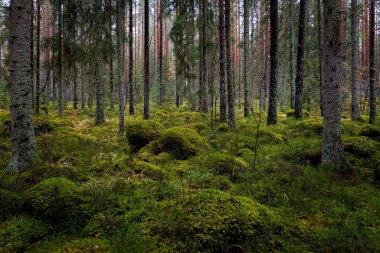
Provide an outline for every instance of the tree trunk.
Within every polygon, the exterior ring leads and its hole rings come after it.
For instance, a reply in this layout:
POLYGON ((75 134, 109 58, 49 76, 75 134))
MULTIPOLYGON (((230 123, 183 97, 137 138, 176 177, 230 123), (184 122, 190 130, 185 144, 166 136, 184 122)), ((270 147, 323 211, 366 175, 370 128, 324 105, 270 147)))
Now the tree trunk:
MULTIPOLYGON (((45 70, 45 75, 47 79, 47 102, 49 102, 52 96, 52 85, 51 70, 50 66, 51 62, 51 56, 50 47, 48 44, 45 48, 44 54, 45 70)), ((49 0, 45 0, 45 4, 44 23, 44 36, 45 38, 49 38, 51 37, 50 18, 51 20, 50 11, 50 5, 49 0)))
POLYGON ((204 113, 208 113, 209 109, 208 86, 208 79, 207 52, 206 42, 207 38, 206 36, 207 22, 207 5, 206 7, 207 1, 203 0, 201 5, 202 17, 202 36, 203 38, 201 46, 202 46, 202 69, 203 67, 202 73, 203 77, 202 78, 202 87, 201 85, 202 93, 202 112, 204 113))
MULTIPOLYGON (((102 39, 102 26, 100 19, 96 20, 96 34, 95 34, 97 42, 96 51, 100 53, 98 53, 95 61, 95 65, 96 87, 96 123, 94 124, 100 124, 104 122, 105 121, 104 112, 104 98, 103 75, 103 70, 102 72, 103 64, 103 58, 102 60, 103 55, 100 52, 102 52, 102 48, 100 46, 100 42, 102 39)), ((102 1, 103 0, 96 0, 96 9, 101 9, 102 1)))
POLYGON ((235 103, 234 84, 232 74, 232 70, 231 47, 231 4, 230 0, 225 0, 225 22, 226 44, 226 77, 227 81, 228 103, 228 124, 230 129, 235 129, 236 127, 235 116, 235 103))
POLYGON ((244 116, 248 118, 250 115, 250 108, 249 87, 248 75, 249 67, 249 4, 248 0, 244 0, 244 64, 243 68, 244 74, 243 72, 244 86, 244 116))
POLYGON ((293 10, 294 0, 289 0, 289 40, 290 52, 289 59, 290 63, 289 67, 290 73, 289 71, 290 87, 290 105, 292 109, 294 109, 295 103, 295 93, 294 89, 295 83, 294 85, 295 80, 294 79, 294 28, 293 30, 294 25, 293 10))
POLYGON ((224 2, 226 0, 219 0, 219 52, 220 72, 219 70, 220 78, 220 121, 223 123, 227 122, 227 108, 226 87, 226 58, 225 35, 225 18, 224 13, 225 9, 224 2))
POLYGON ((33 109, 35 105, 34 100, 35 102, 35 96, 34 77, 34 34, 34 0, 30 0, 29 5, 30 3, 30 24, 29 22, 30 28, 30 50, 30 55, 31 73, 30 71, 31 76, 30 79, 31 77, 32 87, 31 85, 32 91, 32 107, 33 109))
POLYGON ((62 57, 62 43, 63 45, 62 38, 62 0, 58 0, 58 43, 57 64, 57 74, 56 76, 58 80, 57 79, 58 91, 58 116, 62 117, 63 107, 63 87, 62 78, 63 80, 62 71, 63 64, 62 57))
POLYGON ((296 81, 295 83, 296 87, 295 94, 295 119, 302 119, 303 91, 303 87, 304 65, 304 55, 305 41, 306 19, 306 15, 307 9, 306 4, 306 0, 301 0, 300 3, 299 25, 298 40, 298 45, 297 66, 296 81))
POLYGON ((117 47, 117 72, 118 80, 117 78, 118 95, 119 117, 119 131, 122 132, 125 130, 124 121, 124 91, 123 64, 123 27, 122 16, 124 13, 124 8, 122 0, 117 0, 116 17, 116 25, 117 47))
POLYGON ((74 104, 74 108, 75 110, 78 109, 78 105, 79 101, 78 96, 78 71, 76 63, 73 64, 74 72, 74 101, 73 100, 74 104))
POLYGON ((270 0, 270 24, 271 28, 270 30, 271 34, 270 57, 270 64, 271 62, 270 71, 270 80, 269 101, 268 115, 267 124, 269 125, 273 125, 277 124, 277 101, 278 65, 278 0, 270 0))
POLYGON ((37 29, 36 48, 36 100, 35 111, 36 115, 39 115, 40 111, 40 20, 41 16, 40 7, 40 0, 37 0, 37 29))
POLYGON ((360 117, 359 100, 359 76, 358 63, 359 51, 358 30, 357 32, 358 26, 358 11, 357 0, 351 0, 351 49, 352 47, 351 56, 351 94, 351 115, 352 121, 360 117))
POLYGON ((134 78, 133 71, 134 66, 133 51, 133 44, 134 39, 133 28, 133 0, 130 0, 129 5, 129 75, 128 79, 129 85, 129 109, 130 115, 134 115, 134 94, 133 89, 134 91, 133 78, 134 78))
POLYGON ((370 108, 370 112, 369 123, 371 124, 375 124, 376 118, 376 92, 375 81, 376 83, 375 55, 376 51, 375 50, 375 0, 370 0, 370 31, 369 48, 370 66, 369 70, 370 90, 370 98, 369 102, 370 108))
POLYGON ((323 81, 323 54, 322 35, 322 21, 321 0, 317 0, 317 6, 318 30, 318 48, 319 54, 318 52, 319 64, 319 83, 320 107, 321 115, 323 118, 323 105, 322 88, 324 84, 323 81))
POLYGON ((334 165, 340 167, 346 164, 347 162, 345 158, 342 140, 341 115, 340 89, 342 85, 342 57, 340 53, 339 31, 340 26, 339 21, 339 1, 323 0, 324 4, 324 58, 324 85, 322 90, 323 94, 324 115, 323 120, 323 136, 322 159, 322 163, 334 165))
POLYGON ((32 99, 32 84, 30 76, 31 70, 30 56, 31 54, 30 42, 31 38, 30 27, 30 5, 27 0, 12 0, 10 12, 10 75, 11 125, 12 147, 12 157, 9 167, 9 171, 16 173, 24 171, 30 168, 36 153, 36 147, 33 122, 32 99))
POLYGON ((84 66, 82 63, 81 68, 81 108, 84 109, 85 107, 85 75, 84 66))
POLYGON ((164 94, 163 75, 163 0, 158 0, 160 1, 159 14, 159 43, 158 41, 159 47, 158 57, 159 65, 159 104, 162 105, 164 101, 164 94))
POLYGON ((144 9, 144 119, 149 119, 149 97, 150 93, 149 62, 149 1, 145 0, 144 9))
POLYGON ((108 30, 109 34, 108 40, 109 46, 109 83, 110 91, 109 95, 110 101, 110 107, 113 111, 114 107, 114 79, 113 60, 113 49, 112 30, 112 0, 109 0, 109 26, 108 30))

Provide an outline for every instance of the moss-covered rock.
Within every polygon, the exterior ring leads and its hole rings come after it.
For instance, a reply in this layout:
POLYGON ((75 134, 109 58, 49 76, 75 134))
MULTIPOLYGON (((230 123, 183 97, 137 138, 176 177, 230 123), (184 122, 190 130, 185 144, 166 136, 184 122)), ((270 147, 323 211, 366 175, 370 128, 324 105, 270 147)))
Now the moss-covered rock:
POLYGON ((343 137, 343 142, 345 151, 353 154, 357 156, 361 156, 363 158, 372 158, 380 149, 380 144, 377 142, 367 137, 363 136, 357 136, 353 137, 343 137))
POLYGON ((156 155, 165 152, 171 154, 175 158, 179 160, 184 160, 204 153, 210 150, 208 143, 195 131, 187 128, 181 127, 174 127, 164 131, 160 137, 155 141, 151 143, 149 149, 152 153, 156 155))
POLYGON ((205 123, 199 122, 197 123, 193 123, 185 125, 182 126, 185 127, 186 127, 194 130, 199 133, 203 131, 208 129, 208 127, 205 123))
POLYGON ((213 152, 205 158, 204 163, 205 168, 206 168, 216 174, 221 175, 227 175, 233 178, 234 178, 239 175, 238 174, 247 170, 248 169, 248 165, 245 161, 240 158, 230 155, 219 152, 213 152))
POLYGON ((374 140, 379 141, 380 141, 380 128, 373 125, 366 125, 361 128, 359 135, 361 136, 365 136, 374 140))
POLYGON ((39 183, 25 192, 25 197, 26 203, 31 209, 34 215, 44 218, 60 227, 61 225, 73 228, 79 226, 79 223, 85 222, 85 218, 80 207, 82 201, 80 198, 80 194, 79 190, 75 184, 69 180, 64 178, 49 178, 39 183))
MULTIPOLYGON (((289 117, 295 117, 295 111, 294 109, 290 109, 292 110, 288 110, 286 113, 286 116, 289 117)), ((302 110, 302 113, 303 117, 309 117, 310 115, 308 111, 306 110, 302 110)))
MULTIPOLYGON (((144 251, 161 250, 167 250, 175 252, 227 252, 233 245, 237 245, 249 252, 264 252, 272 250, 274 246, 279 243, 276 237, 278 233, 281 233, 282 227, 277 216, 267 208, 249 198, 234 196, 217 190, 209 189, 200 192, 194 195, 190 203, 181 204, 170 201, 161 201, 156 208, 144 217, 140 217, 140 222, 135 224, 134 230, 129 233, 138 233, 140 238, 146 242, 139 242, 145 245, 144 251)), ((136 216, 132 216, 128 218, 136 221, 136 216)), ((131 244, 136 243, 131 241, 131 244)))
POLYGON ((165 128, 164 127, 163 125, 156 121, 148 120, 140 120, 136 121, 130 121, 130 122, 126 124, 126 135, 128 140, 134 151, 135 151, 147 145, 148 143, 157 139, 165 128))
POLYGON ((0 252, 8 253, 15 252, 24 252, 28 251, 33 244, 42 239, 48 232, 48 227, 41 222, 28 216, 22 215, 20 216, 15 216, 8 220, 4 222, 0 223, 0 252))
POLYGON ((227 123, 222 123, 218 125, 216 129, 218 132, 227 132, 229 131, 229 127, 227 123))

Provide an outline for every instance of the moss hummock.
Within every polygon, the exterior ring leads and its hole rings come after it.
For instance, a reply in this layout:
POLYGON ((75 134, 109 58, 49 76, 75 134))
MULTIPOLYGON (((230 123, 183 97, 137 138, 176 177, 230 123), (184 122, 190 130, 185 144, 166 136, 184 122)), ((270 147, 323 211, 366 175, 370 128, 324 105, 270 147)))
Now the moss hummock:
POLYGON ((125 128, 127 138, 134 151, 136 151, 141 148, 147 145, 148 143, 157 139, 165 128, 162 124, 156 121, 148 120, 139 120, 137 121, 132 121, 127 123, 125 128))

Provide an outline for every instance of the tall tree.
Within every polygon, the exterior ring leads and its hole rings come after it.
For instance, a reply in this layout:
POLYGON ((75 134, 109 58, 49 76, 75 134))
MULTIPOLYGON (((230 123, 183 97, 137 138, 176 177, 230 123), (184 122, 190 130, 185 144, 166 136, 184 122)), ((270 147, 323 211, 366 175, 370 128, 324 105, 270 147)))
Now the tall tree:
POLYGON ((232 74, 232 70, 231 47, 231 1, 229 0, 225 0, 225 25, 226 47, 226 78, 227 82, 228 102, 228 124, 230 129, 235 129, 236 127, 235 116, 235 104, 234 83, 232 74))
POLYGON ((351 117, 353 120, 356 119, 360 116, 359 101, 359 71, 358 62, 359 52, 358 29, 358 9, 357 0, 351 0, 351 57, 351 112, 351 117))
POLYGON ((62 71, 63 63, 62 48, 63 40, 62 13, 62 0, 58 0, 58 9, 57 13, 58 17, 58 31, 57 38, 58 36, 57 42, 58 46, 57 47, 57 73, 56 77, 58 85, 58 115, 62 117, 63 107, 63 80, 62 71))
POLYGON ((225 31, 225 21, 224 10, 225 12, 224 1, 226 0, 219 0, 219 56, 220 72, 219 70, 220 78, 220 121, 223 122, 227 122, 227 107, 226 86, 226 62, 225 31))
POLYGON ((165 0, 159 0, 159 27, 158 40, 159 38, 158 45, 159 45, 158 50, 159 72, 159 104, 162 105, 164 101, 164 93, 163 74, 163 1, 165 0))
POLYGON ((114 78, 113 59, 113 51, 112 22, 112 0, 109 0, 108 7, 108 32, 108 36, 109 56, 109 86, 110 90, 109 92, 110 104, 110 108, 114 110, 114 78))
POLYGON ((116 5, 116 26, 117 48, 117 75, 118 79, 117 80, 118 98, 119 114, 119 131, 121 132, 125 130, 124 121, 124 99, 123 64, 123 28, 122 16, 124 15, 123 0, 117 0, 116 5))
POLYGON ((144 3, 144 56, 144 119, 149 119, 149 106, 150 100, 149 102, 150 94, 150 88, 149 67, 149 0, 145 0, 144 3))
POLYGON ((129 111, 132 116, 134 113, 134 94, 133 77, 134 79, 133 70, 134 66, 133 51, 134 40, 133 27, 133 0, 129 0, 129 35, 128 39, 129 43, 129 75, 128 79, 129 95, 129 111))
POLYGON ((376 55, 375 44, 375 34, 376 36, 375 29, 375 0, 370 0, 370 29, 369 48, 370 66, 369 70, 370 90, 370 96, 369 100, 370 108, 370 112, 369 123, 371 124, 375 124, 376 118, 376 89, 375 84, 376 78, 375 53, 376 55))
MULTIPOLYGON (((102 20, 99 16, 95 21, 96 23, 95 31, 96 51, 97 53, 95 57, 95 71, 96 81, 95 79, 96 85, 96 124, 103 123, 105 121, 104 112, 104 98, 103 75, 103 57, 101 45, 102 37, 102 20)), ((96 11, 101 10, 102 8, 102 0, 95 0, 94 6, 96 11)))
POLYGON ((40 0, 38 0, 36 1, 37 5, 37 19, 36 26, 37 24, 36 45, 36 92, 36 98, 35 111, 38 116, 40 112, 40 65, 40 37, 41 39, 40 33, 41 25, 40 27, 41 11, 40 4, 40 0))
POLYGON ((10 19, 10 80, 11 118, 12 154, 9 170, 12 172, 21 172, 27 170, 31 165, 36 152, 36 147, 33 123, 32 98, 32 84, 30 76, 31 71, 30 56, 31 52, 30 43, 31 38, 30 27, 30 7, 29 0, 11 0, 10 19))
POLYGON ((289 7, 288 5, 289 13, 289 25, 288 23, 289 29, 289 48, 290 46, 289 55, 289 71, 290 91, 290 105, 292 109, 294 108, 295 104, 295 100, 294 81, 295 83, 294 76, 294 29, 294 25, 293 10, 294 0, 289 0, 289 7))
POLYGON ((35 104, 34 102, 35 98, 34 93, 35 93, 34 80, 34 40, 34 0, 30 0, 29 5, 30 3, 30 24, 29 22, 30 28, 30 58, 31 70, 30 75, 31 73, 32 89, 32 103, 33 109, 35 104))
POLYGON ((278 73, 278 0, 270 0, 270 28, 271 26, 270 33, 271 37, 270 52, 270 61, 271 65, 270 68, 270 82, 269 99, 269 103, 267 123, 269 125, 273 125, 277 124, 277 87, 278 79, 277 81, 278 73))
POLYGON ((244 0, 244 7, 243 5, 244 11, 244 64, 243 69, 244 89, 244 116, 249 118, 250 114, 250 108, 249 87, 248 77, 249 63, 249 0, 244 0))
POLYGON ((321 114, 323 117, 323 107, 322 88, 324 84, 323 81, 323 54, 322 35, 322 19, 321 0, 317 0, 317 8, 318 36, 318 46, 319 74, 319 86, 320 104, 320 108, 321 114))
POLYGON ((301 0, 300 3, 299 24, 298 41, 298 48, 296 76, 296 80, 295 85, 296 85, 295 94, 295 119, 301 119, 302 117, 303 93, 303 89, 304 69, 304 54, 305 42, 306 20, 306 4, 307 6, 306 0, 301 0))
POLYGON ((339 0, 323 0, 324 6, 324 60, 324 85, 322 89, 323 94, 323 109, 324 113, 323 120, 323 135, 322 158, 322 163, 335 165, 340 167, 346 164, 342 139, 341 116, 341 105, 342 107, 340 90, 342 85, 342 69, 343 59, 340 53, 340 44, 339 31, 340 27, 339 16, 339 0))
POLYGON ((207 68, 208 70, 207 61, 207 48, 206 43, 207 39, 206 35, 207 25, 207 2, 206 0, 202 0, 200 4, 201 12, 201 19, 202 25, 201 29, 202 37, 202 41, 201 45, 202 49, 201 52, 202 52, 201 56, 202 66, 202 81, 201 86, 202 100, 202 104, 201 111, 205 113, 208 113, 209 108, 208 87, 208 73, 207 68))

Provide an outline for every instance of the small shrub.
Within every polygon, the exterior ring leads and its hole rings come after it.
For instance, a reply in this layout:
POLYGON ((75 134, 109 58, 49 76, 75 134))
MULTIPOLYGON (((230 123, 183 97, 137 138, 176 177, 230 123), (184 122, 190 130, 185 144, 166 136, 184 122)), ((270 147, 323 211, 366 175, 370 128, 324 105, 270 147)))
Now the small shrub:
POLYGON ((361 128, 359 135, 361 136, 365 136, 374 140, 379 141, 380 141, 380 128, 372 125, 367 125, 361 128))
POLYGON ((211 171, 216 174, 221 175, 227 175, 234 178, 234 177, 238 176, 238 174, 248 169, 248 167, 247 163, 240 158, 225 154, 218 152, 213 152, 205 158, 204 163, 205 168, 209 169, 211 171))
POLYGON ((151 143, 150 149, 152 153, 156 155, 161 153, 166 152, 170 154, 174 157, 179 160, 184 160, 201 154, 207 152, 210 148, 208 144, 198 133, 193 130, 187 128, 179 127, 174 127, 164 131, 161 136, 156 141, 151 143))
POLYGON ((48 233, 48 229, 43 223, 28 216, 23 215, 21 216, 15 216, 8 220, 0 224, 0 252, 8 253, 15 252, 25 252, 36 242, 40 240, 48 233))
POLYGON ((136 121, 132 121, 127 124, 126 125, 126 135, 128 140, 134 151, 136 151, 141 148, 145 146, 150 142, 155 140, 160 136, 161 132, 165 129, 163 125, 158 122, 149 120, 148 121, 144 120, 140 120, 136 121))

